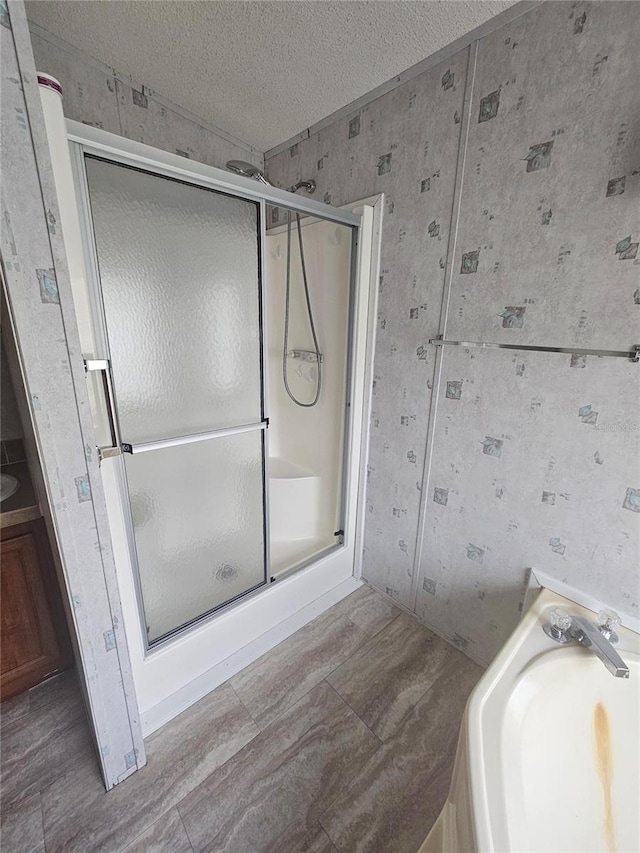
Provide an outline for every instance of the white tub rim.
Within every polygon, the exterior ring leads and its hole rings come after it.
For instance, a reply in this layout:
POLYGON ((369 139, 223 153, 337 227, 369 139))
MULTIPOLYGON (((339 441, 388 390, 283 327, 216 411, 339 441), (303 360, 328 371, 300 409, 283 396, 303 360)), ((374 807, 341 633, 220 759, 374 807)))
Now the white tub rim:
MULTIPOLYGON (((462 723, 466 727, 468 772, 467 776, 470 813, 477 851, 503 851, 508 849, 506 834, 506 819, 501 826, 496 819, 496 803, 505 797, 501 773, 496 773, 488 784, 487 770, 492 764, 488 739, 493 729, 502 727, 508 701, 514 689, 533 664, 547 655, 567 653, 588 653, 576 646, 560 647, 547 637, 541 627, 546 618, 545 614, 554 607, 561 607, 571 613, 583 615, 597 621, 597 612, 604 606, 593 602, 593 610, 548 588, 541 588, 535 600, 472 692, 462 723)), ((640 636, 631 628, 623 627, 619 630, 620 640, 616 647, 624 660, 626 652, 636 656, 640 651, 640 636)), ((598 666, 602 664, 594 659, 598 666)))

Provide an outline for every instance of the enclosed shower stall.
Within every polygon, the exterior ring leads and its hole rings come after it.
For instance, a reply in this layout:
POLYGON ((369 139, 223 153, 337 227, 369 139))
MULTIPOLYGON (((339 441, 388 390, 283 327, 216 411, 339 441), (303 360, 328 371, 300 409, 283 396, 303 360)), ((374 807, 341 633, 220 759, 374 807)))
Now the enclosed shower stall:
POLYGON ((78 188, 85 194, 90 255, 94 258, 94 282, 89 294, 100 358, 87 358, 87 370, 104 382, 105 399, 94 386, 95 414, 99 428, 109 423, 109 441, 100 452, 109 457, 119 456, 122 505, 149 647, 276 579, 342 541, 342 479, 347 402, 347 359, 353 226, 297 214, 287 228, 265 230, 265 204, 90 153, 76 158, 78 188))
MULTIPOLYGON (((123 620, 143 732, 151 732, 358 586, 362 541, 366 449, 377 294, 381 197, 338 209, 315 200, 313 182, 302 176, 292 188, 274 188, 256 165, 229 163, 225 171, 63 118, 59 86, 47 77, 41 91, 78 333, 94 432, 84 451, 98 457, 110 537, 95 546, 112 549, 123 620)), ((116 651, 107 617, 97 641, 116 651)), ((76 481, 79 502, 91 487, 80 471, 76 481)), ((87 592, 105 579, 87 578, 87 592)))
MULTIPOLYGON (((49 117, 50 140, 65 223, 74 297, 116 560, 128 621, 128 640, 140 649, 140 667, 154 660, 158 647, 180 649, 173 641, 203 636, 218 618, 295 576, 308 578, 309 599, 353 573, 365 401, 367 335, 370 331, 369 278, 359 285, 359 275, 370 266, 371 246, 362 254, 364 209, 338 210, 312 200, 313 181, 302 180, 285 191, 271 186, 259 168, 231 162, 224 172, 68 121, 64 141, 55 135, 56 120, 49 117)), ((45 109, 57 109, 46 92, 45 109)), ((302 581, 281 594, 291 597, 302 581)))

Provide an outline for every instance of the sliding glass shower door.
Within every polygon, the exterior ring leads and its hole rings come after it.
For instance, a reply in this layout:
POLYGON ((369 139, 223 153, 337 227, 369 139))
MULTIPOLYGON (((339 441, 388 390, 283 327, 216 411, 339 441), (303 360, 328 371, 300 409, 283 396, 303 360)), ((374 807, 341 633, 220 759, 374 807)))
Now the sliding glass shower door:
POLYGON ((113 404, 114 444, 122 447, 129 505, 124 507, 131 528, 148 642, 153 643, 266 582, 265 487, 265 445, 260 268, 260 204, 160 175, 86 155, 85 166, 99 273, 99 288, 113 404))

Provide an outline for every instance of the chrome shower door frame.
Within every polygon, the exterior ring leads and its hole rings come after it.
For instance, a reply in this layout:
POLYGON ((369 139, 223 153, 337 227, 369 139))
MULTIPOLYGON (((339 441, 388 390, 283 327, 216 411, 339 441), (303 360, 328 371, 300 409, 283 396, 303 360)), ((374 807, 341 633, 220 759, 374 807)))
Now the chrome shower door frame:
MULTIPOLYGON (((258 368, 260 372, 260 421, 136 444, 126 443, 119 421, 117 402, 117 389, 113 388, 112 363, 89 194, 89 187, 85 165, 85 157, 92 157, 170 180, 187 183, 202 189, 217 191, 217 187, 204 185, 202 181, 185 181, 182 175, 174 175, 154 168, 154 163, 128 162, 125 156, 112 157, 101 147, 98 152, 89 145, 70 142, 75 184, 81 216, 82 238, 86 269, 89 281, 89 295, 92 312, 93 336, 100 358, 85 359, 86 372, 98 371, 102 373, 104 388, 104 399, 112 440, 112 446, 98 448, 101 459, 117 457, 114 461, 117 473, 118 488, 135 588, 139 624, 146 653, 157 648, 242 597, 260 589, 269 583, 270 569, 268 526, 268 421, 265 378, 264 287, 264 202, 254 198, 245 199, 256 208, 257 232, 257 273, 260 289, 258 296, 258 309, 260 336, 258 368), (262 580, 257 584, 213 607, 151 641, 145 630, 146 619, 139 559, 123 454, 132 455, 257 431, 261 432, 262 472, 263 564, 262 580)), ((225 188, 222 194, 232 196, 225 188)))
MULTIPOLYGON (((115 424, 113 446, 100 449, 102 458, 113 457, 134 583, 140 632, 146 657, 241 601, 258 594, 275 582, 270 570, 269 482, 269 411, 267 366, 267 336, 265 331, 268 327, 264 256, 266 228, 266 205, 269 204, 352 227, 352 252, 350 282, 350 308, 347 371, 347 390, 343 452, 342 527, 346 531, 347 479, 351 426, 355 413, 352 406, 353 386, 351 372, 354 342, 353 303, 358 262, 358 239, 361 222, 360 216, 226 171, 194 162, 74 121, 66 120, 76 196, 80 218, 84 259, 92 314, 93 335, 97 352, 85 354, 87 370, 102 370, 105 389, 111 387, 109 348, 84 156, 89 156, 256 203, 258 207, 258 257, 262 418, 260 422, 163 441, 134 445, 116 443, 120 435, 116 411, 107 412, 108 420, 115 424), (206 440, 253 430, 263 431, 263 505, 264 581, 151 643, 144 628, 146 624, 134 529, 122 451, 135 454, 174 445, 206 440)), ((330 552, 344 549, 348 544, 344 535, 341 541, 310 561, 315 562, 330 552)), ((303 563, 295 569, 303 569, 308 563, 303 563)), ((114 397, 108 392, 107 403, 114 397)))

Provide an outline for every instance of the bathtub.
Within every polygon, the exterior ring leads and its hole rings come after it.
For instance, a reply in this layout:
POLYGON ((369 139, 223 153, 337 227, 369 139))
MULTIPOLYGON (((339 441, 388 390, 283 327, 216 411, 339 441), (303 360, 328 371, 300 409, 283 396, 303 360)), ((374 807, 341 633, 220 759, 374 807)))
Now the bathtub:
POLYGON ((544 588, 472 693, 463 718, 450 791, 445 806, 419 853, 460 853, 464 851, 528 851, 556 853, 598 851, 626 853, 640 851, 640 635, 625 628, 618 629, 620 640, 615 647, 629 668, 629 679, 614 678, 594 654, 575 643, 561 647, 541 630, 553 606, 597 622, 597 614, 549 590, 544 588))
POLYGON ((320 476, 282 457, 270 457, 269 463, 270 538, 277 541, 293 541, 318 537, 320 532, 319 524, 320 476))

